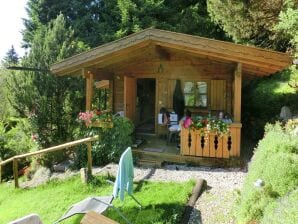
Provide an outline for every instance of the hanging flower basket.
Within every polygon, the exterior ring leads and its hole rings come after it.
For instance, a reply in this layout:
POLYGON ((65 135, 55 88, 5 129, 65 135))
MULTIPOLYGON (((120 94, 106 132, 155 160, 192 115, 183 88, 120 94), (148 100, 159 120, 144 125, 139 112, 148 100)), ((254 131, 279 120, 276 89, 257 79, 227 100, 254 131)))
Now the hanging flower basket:
POLYGON ((105 113, 98 111, 90 111, 85 112, 80 112, 79 115, 78 120, 83 123, 86 127, 98 127, 107 129, 108 128, 113 128, 114 124, 113 125, 112 115, 109 113, 105 113))

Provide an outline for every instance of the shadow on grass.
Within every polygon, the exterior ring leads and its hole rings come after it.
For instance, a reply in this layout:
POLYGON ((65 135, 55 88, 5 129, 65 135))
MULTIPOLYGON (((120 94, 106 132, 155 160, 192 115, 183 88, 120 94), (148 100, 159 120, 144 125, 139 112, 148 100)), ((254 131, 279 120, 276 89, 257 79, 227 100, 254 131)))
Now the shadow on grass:
MULTIPOLYGON (((163 204, 159 204, 147 205, 141 208, 140 210, 137 206, 133 207, 126 207, 121 209, 122 213, 126 216, 128 220, 135 224, 158 223, 167 223, 171 224, 180 223, 181 218, 183 214, 182 214, 184 210, 184 204, 180 203, 161 203, 163 204)), ((123 219, 120 217, 116 211, 110 208, 107 212, 106 215, 112 219, 119 222, 120 223, 125 223, 123 219)))

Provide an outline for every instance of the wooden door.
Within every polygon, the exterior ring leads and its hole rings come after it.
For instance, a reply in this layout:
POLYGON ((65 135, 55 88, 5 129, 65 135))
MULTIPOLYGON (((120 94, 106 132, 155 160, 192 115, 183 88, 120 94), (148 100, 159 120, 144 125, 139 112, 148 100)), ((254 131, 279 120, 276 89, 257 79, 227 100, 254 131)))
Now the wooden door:
POLYGON ((211 80, 211 110, 224 111, 226 110, 226 80, 211 80))
POLYGON ((136 101, 136 82, 135 78, 126 76, 124 76, 124 110, 125 116, 133 121, 135 120, 136 101))

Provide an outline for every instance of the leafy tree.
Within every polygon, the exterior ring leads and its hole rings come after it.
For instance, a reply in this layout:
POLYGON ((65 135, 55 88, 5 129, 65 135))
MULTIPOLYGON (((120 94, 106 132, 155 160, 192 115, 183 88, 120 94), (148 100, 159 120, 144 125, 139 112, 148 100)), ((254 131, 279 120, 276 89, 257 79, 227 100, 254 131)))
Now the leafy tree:
MULTIPOLYGON (((78 113, 84 104, 84 88, 82 78, 64 77, 57 77, 45 71, 41 72, 24 71, 17 73, 11 77, 9 84, 11 96, 10 99, 14 107, 22 117, 28 117, 32 122, 33 126, 38 134, 40 143, 45 147, 54 143, 65 141, 71 136, 76 127, 75 120, 78 113)), ((42 69, 47 70, 51 64, 86 49, 84 44, 75 40, 73 30, 66 28, 66 23, 63 15, 61 14, 47 26, 41 25, 34 35, 30 52, 22 61, 22 66, 42 69)))
POLYGON ((16 52, 13 45, 11 47, 6 54, 6 56, 4 58, 2 63, 7 66, 11 65, 15 65, 18 64, 19 60, 18 54, 16 52))
POLYGON ((46 25, 61 13, 65 16, 66 27, 68 28, 72 27, 75 37, 92 47, 105 43, 114 39, 114 34, 118 28, 118 23, 120 22, 119 11, 117 8, 116 0, 87 0, 83 1, 79 0, 66 0, 62 1, 58 0, 29 0, 28 3, 27 11, 29 18, 24 20, 25 28, 26 28, 23 33, 24 45, 26 47, 30 47, 35 35, 41 25, 46 25))
POLYGON ((280 19, 279 17, 281 13, 289 11, 287 9, 297 10, 298 2, 295 0, 252 0, 248 1, 244 0, 238 0, 234 1, 228 0, 208 0, 208 11, 212 19, 218 24, 237 42, 246 42, 263 47, 284 51, 288 48, 291 47, 289 38, 281 33, 275 30, 276 25, 279 23, 280 19))
POLYGON ((220 27, 213 23, 208 15, 206 1, 200 0, 194 0, 190 1, 184 0, 118 0, 118 5, 121 15, 121 22, 120 27, 117 33, 117 37, 121 37, 138 31, 145 28, 152 27, 173 31, 221 39, 226 39, 226 36, 220 27))

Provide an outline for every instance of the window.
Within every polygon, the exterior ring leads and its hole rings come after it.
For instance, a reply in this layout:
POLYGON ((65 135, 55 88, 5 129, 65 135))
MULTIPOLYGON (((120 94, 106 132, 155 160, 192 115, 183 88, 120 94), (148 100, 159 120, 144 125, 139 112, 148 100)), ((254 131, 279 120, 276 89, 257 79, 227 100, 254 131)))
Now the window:
POLYGON ((207 107, 207 82, 201 81, 185 81, 184 84, 184 90, 183 88, 185 102, 185 106, 190 107, 207 107))

